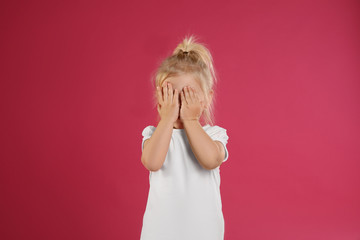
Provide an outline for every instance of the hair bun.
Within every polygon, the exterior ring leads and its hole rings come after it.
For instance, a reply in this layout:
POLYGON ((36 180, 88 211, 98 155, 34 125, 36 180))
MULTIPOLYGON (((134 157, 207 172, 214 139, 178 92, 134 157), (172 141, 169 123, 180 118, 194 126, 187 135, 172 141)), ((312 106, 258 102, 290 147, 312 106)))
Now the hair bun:
POLYGON ((183 54, 189 54, 189 51, 185 50, 181 50, 183 54))

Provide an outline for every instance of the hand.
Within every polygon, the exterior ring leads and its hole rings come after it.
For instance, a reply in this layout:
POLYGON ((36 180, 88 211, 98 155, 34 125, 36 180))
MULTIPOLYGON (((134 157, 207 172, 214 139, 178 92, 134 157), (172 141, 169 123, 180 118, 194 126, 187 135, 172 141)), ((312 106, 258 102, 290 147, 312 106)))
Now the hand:
POLYGON ((161 120, 167 120, 173 123, 178 119, 179 115, 179 94, 177 89, 176 88, 173 92, 172 86, 171 84, 165 81, 164 81, 161 88, 157 86, 157 92, 158 106, 157 108, 161 118, 161 120))
POLYGON ((200 100, 199 95, 196 90, 190 87, 186 86, 181 92, 181 103, 180 114, 180 118, 182 122, 190 120, 199 120, 203 111, 204 107, 204 103, 200 100))

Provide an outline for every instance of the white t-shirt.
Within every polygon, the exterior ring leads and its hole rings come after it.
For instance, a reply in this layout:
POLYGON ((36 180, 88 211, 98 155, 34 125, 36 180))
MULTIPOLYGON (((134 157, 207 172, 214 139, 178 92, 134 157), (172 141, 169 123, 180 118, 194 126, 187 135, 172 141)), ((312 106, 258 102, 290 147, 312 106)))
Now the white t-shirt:
MULTIPOLYGON (((191 149, 186 133, 184 129, 173 129, 172 135, 167 154, 164 162, 161 168, 157 171, 150 171, 149 176, 149 181, 150 185, 145 213, 144 214, 140 240, 223 240, 225 228, 220 191, 220 166, 211 170, 204 169, 198 162, 191 149)), ((227 136, 226 129, 216 126, 211 126, 208 124, 202 127, 208 135, 214 140, 220 141, 223 145, 225 149, 225 157, 223 161, 227 160, 229 155, 226 146, 229 137, 227 136)), ((156 128, 153 126, 148 126, 143 130, 142 151, 145 140, 151 137, 156 128)))

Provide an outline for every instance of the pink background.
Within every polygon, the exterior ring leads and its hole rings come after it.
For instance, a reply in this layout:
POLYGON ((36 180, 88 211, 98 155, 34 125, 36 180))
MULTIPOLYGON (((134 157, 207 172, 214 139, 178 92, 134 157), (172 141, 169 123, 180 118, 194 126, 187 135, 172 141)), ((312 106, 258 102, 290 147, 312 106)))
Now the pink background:
POLYGON ((221 187, 225 225, 225 239, 258 240, 262 239, 293 240, 301 239, 360 240, 360 80, 360 1, 313 1, 142 1, 4 1, 0 3, 1 96, 0 239, 139 239, 149 186, 148 172, 141 163, 141 132, 148 125, 155 125, 157 111, 151 108, 151 92, 150 76, 162 59, 169 55, 186 34, 194 34, 207 44, 213 55, 215 67, 219 74, 218 97, 216 108, 216 124, 228 130, 229 160, 221 166, 221 187))

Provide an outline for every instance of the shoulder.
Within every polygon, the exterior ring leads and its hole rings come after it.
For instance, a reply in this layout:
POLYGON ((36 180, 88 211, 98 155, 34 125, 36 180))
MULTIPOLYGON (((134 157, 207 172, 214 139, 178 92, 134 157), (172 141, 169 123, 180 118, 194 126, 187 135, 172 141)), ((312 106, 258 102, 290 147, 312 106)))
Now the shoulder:
POLYGON ((151 134, 155 131, 156 127, 151 125, 147 126, 142 130, 142 136, 147 137, 145 136, 153 135, 151 134))
POLYGON ((227 129, 224 128, 220 126, 216 125, 210 126, 212 125, 206 125, 204 128, 204 129, 209 136, 214 140, 221 140, 226 143, 229 138, 227 133, 227 129))
POLYGON ((228 142, 229 138, 229 137, 227 134, 227 129, 224 128, 217 125, 211 126, 209 125, 205 130, 214 142, 215 141, 219 148, 223 149, 222 150, 223 162, 227 161, 229 154, 226 146, 228 142), (222 148, 221 148, 221 144, 224 147, 222 148))
POLYGON ((208 133, 210 134, 221 133, 226 133, 227 131, 228 130, 224 128, 217 125, 214 125, 212 126, 208 124, 209 125, 204 126, 204 130, 208 133))

